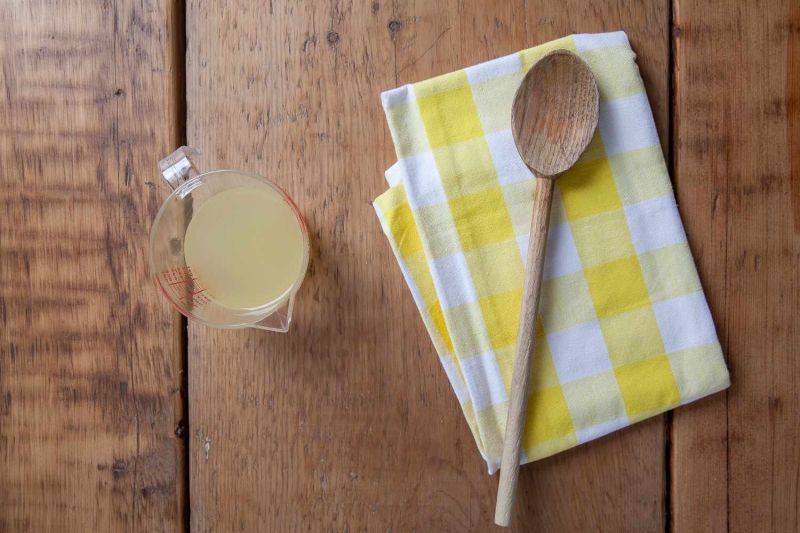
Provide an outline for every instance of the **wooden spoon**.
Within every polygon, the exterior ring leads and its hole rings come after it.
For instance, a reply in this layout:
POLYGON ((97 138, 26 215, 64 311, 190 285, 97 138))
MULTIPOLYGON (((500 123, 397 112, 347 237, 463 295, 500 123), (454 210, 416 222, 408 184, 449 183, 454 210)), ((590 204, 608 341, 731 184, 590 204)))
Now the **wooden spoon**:
POLYGON ((525 422, 531 363, 550 212, 555 179, 574 164, 590 142, 598 122, 599 94, 595 79, 589 67, 576 55, 565 50, 557 50, 546 55, 533 65, 523 79, 514 99, 512 111, 512 130, 516 146, 523 160, 537 178, 533 206, 533 213, 514 365, 495 519, 496 525, 511 526, 519 469, 520 453, 525 422))

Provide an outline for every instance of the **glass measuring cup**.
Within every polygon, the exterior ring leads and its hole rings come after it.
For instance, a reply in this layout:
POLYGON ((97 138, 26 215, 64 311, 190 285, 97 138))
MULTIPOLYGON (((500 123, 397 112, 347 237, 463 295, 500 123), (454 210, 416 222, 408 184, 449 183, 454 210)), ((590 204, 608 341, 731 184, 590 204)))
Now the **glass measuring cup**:
MULTIPOLYGON (((295 295, 305 276, 309 261, 309 241, 307 228, 303 218, 292 199, 277 185, 258 175, 236 170, 219 170, 203 173, 197 170, 195 161, 201 153, 185 145, 160 161, 159 167, 165 179, 174 190, 161 207, 153 223, 150 240, 150 260, 158 285, 171 304, 188 318, 205 325, 226 329, 233 329, 249 327, 281 332, 287 332, 291 321, 295 295), (252 307, 236 308, 222 305, 215 299, 214 290, 203 277, 196 265, 186 264, 186 238, 190 223, 205 204, 222 193, 244 188, 257 195, 274 196, 282 200, 282 208, 288 208, 294 216, 302 240, 300 264, 293 282, 275 298, 252 307)), ((222 225, 226 223, 224 218, 212 223, 222 225)))

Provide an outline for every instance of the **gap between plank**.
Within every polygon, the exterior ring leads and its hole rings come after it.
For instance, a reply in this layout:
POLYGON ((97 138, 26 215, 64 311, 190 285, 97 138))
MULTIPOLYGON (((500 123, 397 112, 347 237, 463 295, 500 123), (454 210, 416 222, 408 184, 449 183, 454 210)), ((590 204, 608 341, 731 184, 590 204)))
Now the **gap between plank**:
MULTIPOLYGON (((669 90, 668 107, 667 142, 667 159, 668 171, 673 183, 673 188, 677 190, 675 146, 675 133, 677 129, 675 123, 675 112, 677 93, 676 59, 677 55, 677 38, 680 34, 680 28, 675 25, 677 5, 678 0, 671 0, 668 5, 667 22, 668 55, 667 76, 669 90)), ((673 448, 672 441, 673 419, 672 411, 667 411, 664 422, 665 426, 665 442, 664 459, 665 467, 664 518, 664 528, 666 533, 673 533, 673 507, 672 492, 673 477, 672 473, 673 465, 673 448)))
MULTIPOLYGON (((175 38, 172 48, 175 77, 172 84, 175 107, 175 115, 176 131, 173 141, 175 145, 167 148, 169 152, 187 143, 187 109, 186 52, 187 45, 186 24, 186 0, 175 0, 171 25, 173 29, 175 38)), ((179 424, 175 432, 180 432, 179 437, 183 443, 182 474, 181 479, 175 481, 181 485, 183 502, 182 531, 186 533, 190 532, 191 504, 190 479, 191 453, 191 435, 189 426, 188 367, 188 319, 181 313, 179 317, 181 361, 181 382, 182 410, 179 424)))

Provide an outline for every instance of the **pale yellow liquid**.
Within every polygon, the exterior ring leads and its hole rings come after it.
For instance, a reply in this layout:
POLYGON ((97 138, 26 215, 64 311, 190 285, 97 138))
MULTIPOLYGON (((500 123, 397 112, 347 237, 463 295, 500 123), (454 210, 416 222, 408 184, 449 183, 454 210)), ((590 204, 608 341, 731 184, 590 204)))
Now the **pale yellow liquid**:
POLYGON ((193 215, 185 236, 185 258, 195 277, 211 298, 218 304, 234 310, 252 310, 273 304, 287 294, 299 277, 304 257, 304 242, 297 217, 281 196, 271 189, 242 187, 224 191, 210 198, 193 215))

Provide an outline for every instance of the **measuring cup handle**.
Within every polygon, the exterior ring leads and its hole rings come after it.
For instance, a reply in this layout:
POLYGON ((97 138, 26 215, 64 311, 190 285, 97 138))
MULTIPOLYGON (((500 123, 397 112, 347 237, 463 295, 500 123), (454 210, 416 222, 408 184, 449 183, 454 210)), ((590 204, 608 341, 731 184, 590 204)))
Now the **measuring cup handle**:
POLYGON ((195 164, 195 160, 202 154, 197 149, 186 146, 182 146, 175 151, 159 161, 158 166, 163 176, 172 189, 175 189, 188 180, 200 174, 195 164))

